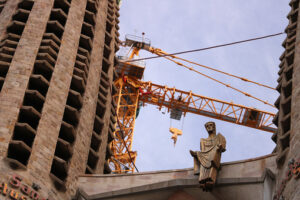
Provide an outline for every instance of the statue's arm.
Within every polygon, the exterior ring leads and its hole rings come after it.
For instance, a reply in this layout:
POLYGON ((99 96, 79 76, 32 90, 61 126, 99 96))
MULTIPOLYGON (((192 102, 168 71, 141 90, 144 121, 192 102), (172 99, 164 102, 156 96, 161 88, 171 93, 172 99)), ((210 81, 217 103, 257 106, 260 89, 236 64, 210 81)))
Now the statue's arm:
POLYGON ((225 137, 221 134, 219 132, 218 137, 218 139, 219 141, 217 145, 218 146, 218 150, 222 152, 226 151, 226 141, 225 137))
POLYGON ((203 152, 204 152, 204 141, 201 137, 200 142, 200 151, 203 152))

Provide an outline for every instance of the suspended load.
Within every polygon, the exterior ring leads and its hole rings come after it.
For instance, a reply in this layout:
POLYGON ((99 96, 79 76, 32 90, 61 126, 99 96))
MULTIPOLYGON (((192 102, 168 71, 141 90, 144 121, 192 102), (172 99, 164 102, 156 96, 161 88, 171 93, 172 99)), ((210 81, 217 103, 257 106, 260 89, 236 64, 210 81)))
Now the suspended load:
POLYGON ((171 127, 170 129, 169 127, 169 130, 172 134, 171 140, 172 138, 174 142, 174 147, 176 144, 177 140, 177 136, 181 136, 182 134, 182 130, 175 128, 171 127))

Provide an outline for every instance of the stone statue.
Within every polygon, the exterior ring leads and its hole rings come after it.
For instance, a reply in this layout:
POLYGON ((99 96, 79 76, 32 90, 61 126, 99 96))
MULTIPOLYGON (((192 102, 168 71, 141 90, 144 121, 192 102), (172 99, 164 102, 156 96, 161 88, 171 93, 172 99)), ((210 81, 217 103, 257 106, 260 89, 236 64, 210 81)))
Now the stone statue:
POLYGON ((225 137, 221 134, 216 135, 216 127, 214 122, 208 122, 204 125, 209 135, 207 139, 201 138, 200 145, 200 151, 194 151, 190 150, 191 155, 194 157, 194 174, 199 176, 199 180, 200 186, 203 190, 207 191, 212 189, 216 181, 217 173, 219 171, 220 167, 221 153, 225 151, 226 146, 226 142, 225 137))

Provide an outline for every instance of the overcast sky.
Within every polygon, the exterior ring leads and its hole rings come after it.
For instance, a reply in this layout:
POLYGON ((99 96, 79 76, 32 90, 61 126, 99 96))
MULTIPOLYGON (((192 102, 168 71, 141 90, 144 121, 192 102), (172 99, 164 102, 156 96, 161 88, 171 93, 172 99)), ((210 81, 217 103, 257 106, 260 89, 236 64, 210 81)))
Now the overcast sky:
MULTIPOLYGON (((123 0, 120 12, 120 39, 124 40, 125 34, 135 34, 141 36, 142 31, 146 33, 146 37, 150 39, 153 46, 170 53, 180 51, 194 49, 256 37, 275 33, 283 32, 288 22, 286 17, 290 9, 288 0, 212 0, 208 1, 198 0, 123 0)), ((189 153, 189 149, 200 150, 200 138, 208 136, 203 125, 208 121, 216 121, 217 131, 223 134, 227 141, 227 150, 222 156, 222 162, 234 161, 261 156, 271 153, 275 146, 271 138, 271 133, 261 131, 189 113, 181 122, 172 121, 172 125, 177 128, 183 127, 183 135, 178 138, 175 148, 169 132, 170 122, 169 113, 164 114, 154 106, 148 105, 141 109, 140 115, 136 121, 133 150, 138 152, 136 165, 140 171, 146 171, 187 168, 193 166, 193 161, 189 153)), ((281 44, 286 36, 282 35, 273 38, 222 48, 182 55, 184 58, 259 82, 275 87, 277 86, 279 57, 283 51, 281 44)), ((144 81, 151 81, 155 83, 188 91, 192 90, 194 93, 265 110, 277 113, 276 109, 246 97, 234 91, 197 74, 178 66, 163 58, 148 60, 144 76, 144 81)), ((263 99, 273 104, 278 96, 278 92, 249 84, 221 75, 198 68, 201 72, 205 73, 263 99)), ((141 57, 152 56, 146 52, 141 52, 141 57)))

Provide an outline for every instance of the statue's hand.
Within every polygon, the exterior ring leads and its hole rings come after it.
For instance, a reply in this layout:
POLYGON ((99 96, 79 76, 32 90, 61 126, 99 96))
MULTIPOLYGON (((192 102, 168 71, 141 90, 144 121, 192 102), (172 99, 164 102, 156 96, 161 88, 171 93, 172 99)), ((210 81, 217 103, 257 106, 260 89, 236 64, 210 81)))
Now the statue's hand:
POLYGON ((223 148, 224 147, 220 144, 217 145, 217 146, 219 150, 222 150, 223 148))
POLYGON ((220 144, 217 145, 219 151, 223 152, 226 151, 222 145, 220 144))
POLYGON ((197 153, 191 150, 190 149, 190 153, 193 157, 197 157, 197 153))

